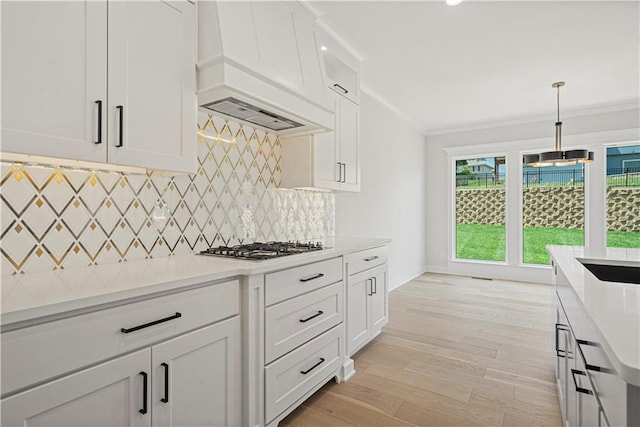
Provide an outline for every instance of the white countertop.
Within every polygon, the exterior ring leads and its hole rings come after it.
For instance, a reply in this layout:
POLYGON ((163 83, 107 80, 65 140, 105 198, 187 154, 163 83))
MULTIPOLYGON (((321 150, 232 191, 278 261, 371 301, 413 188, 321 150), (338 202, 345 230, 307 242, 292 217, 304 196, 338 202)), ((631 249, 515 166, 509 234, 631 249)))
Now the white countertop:
POLYGON ((191 255, 172 256, 160 258, 20 275, 2 276, 1 288, 0 325, 5 326, 14 323, 52 316, 152 294, 239 276, 265 273, 330 258, 389 243, 389 239, 355 238, 332 238, 325 240, 325 250, 262 261, 250 261, 229 259, 211 256, 191 255))
POLYGON ((599 280, 580 263, 577 258, 593 260, 603 260, 612 261, 612 265, 619 261, 626 265, 640 266, 640 249, 608 248, 606 254, 597 257, 585 256, 584 247, 558 246, 547 246, 549 252, 568 280, 587 313, 605 340, 620 366, 622 376, 630 383, 640 386, 640 285, 609 282, 599 280))

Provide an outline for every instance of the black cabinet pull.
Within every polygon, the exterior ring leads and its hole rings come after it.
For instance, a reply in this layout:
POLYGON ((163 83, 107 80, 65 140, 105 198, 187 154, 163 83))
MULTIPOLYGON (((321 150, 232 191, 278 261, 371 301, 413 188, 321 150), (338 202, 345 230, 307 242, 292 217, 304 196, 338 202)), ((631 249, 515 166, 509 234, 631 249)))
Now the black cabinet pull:
POLYGON ((370 256, 372 257, 365 258, 364 261, 369 262, 375 260, 379 258, 379 256, 370 256))
POLYGON ((345 183, 346 183, 346 167, 347 167, 346 163, 342 163, 342 164, 344 167, 344 173, 342 175, 342 181, 340 182, 345 183))
POLYGON ((367 290, 367 294, 368 296, 372 296, 373 294, 373 280, 370 278, 366 279, 366 280, 369 285, 369 286, 367 290))
POLYGON ((102 142, 102 104, 103 104, 102 100, 96 100, 95 102, 98 106, 97 130, 97 138, 95 142, 93 143, 97 144, 101 144, 102 142))
POLYGON ((161 366, 164 367, 164 398, 161 399, 161 402, 166 403, 170 402, 169 401, 169 365, 166 363, 161 363, 161 366))
POLYGON ((180 312, 176 312, 175 315, 174 315, 161 319, 141 325, 130 328, 121 328, 121 332, 126 334, 132 332, 152 326, 172 320, 182 317, 182 315, 180 312))
POLYGON ((571 371, 576 391, 584 394, 593 395, 593 391, 591 390, 580 387, 577 384, 576 375, 581 375, 586 376, 585 372, 574 369, 571 369, 571 371))
POLYGON ((372 277, 373 288, 372 293, 373 294, 377 294, 377 279, 376 277, 372 277))
POLYGON ((124 118, 123 111, 124 107, 121 105, 115 106, 117 107, 115 108, 119 110, 119 140, 117 145, 116 143, 116 147, 122 147, 123 145, 123 138, 124 118))
POLYGON ((323 314, 323 311, 318 311, 316 314, 309 317, 305 319, 299 319, 300 322, 304 323, 317 317, 323 314))
POLYGON ((559 331, 567 331, 569 330, 567 326, 562 324, 556 323, 555 326, 555 348, 557 357, 561 357, 563 358, 567 356, 567 354, 566 349, 562 351, 559 347, 559 331))
POLYGON ((337 180, 338 183, 342 182, 342 163, 338 162, 337 161, 339 176, 337 180))
POLYGON ((325 274, 321 273, 316 274, 316 275, 305 278, 298 279, 301 281, 299 282, 306 282, 317 279, 325 276, 323 275, 325 274))
MULTIPOLYGON (((587 370, 600 372, 607 373, 615 373, 615 371, 611 369, 595 365, 592 365, 587 362, 585 357, 585 367, 587 370)), ((586 346, 601 347, 598 343, 580 339, 576 339, 578 346, 584 345, 586 346)))
POLYGON ((143 379, 143 405, 142 409, 139 410, 139 413, 144 414, 148 413, 147 412, 147 408, 148 388, 148 375, 146 372, 142 371, 138 373, 141 375, 143 379))
POLYGON ((300 371, 301 374, 305 375, 307 374, 323 363, 325 360, 324 358, 320 358, 320 361, 313 365, 313 366, 306 370, 300 371))
POLYGON ((338 88, 344 92, 344 94, 348 93, 349 91, 345 88, 339 84, 335 83, 333 86, 337 88, 338 88))

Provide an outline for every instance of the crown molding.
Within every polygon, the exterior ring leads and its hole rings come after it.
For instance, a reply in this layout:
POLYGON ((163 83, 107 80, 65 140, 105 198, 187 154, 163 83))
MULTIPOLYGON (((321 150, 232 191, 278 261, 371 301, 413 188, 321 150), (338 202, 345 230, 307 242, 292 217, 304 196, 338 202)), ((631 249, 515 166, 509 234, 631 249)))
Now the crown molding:
MULTIPOLYGON (((465 125, 456 126, 441 128, 430 128, 424 129, 425 136, 432 136, 495 128, 519 125, 553 120, 555 116, 547 114, 539 114, 535 115, 516 117, 502 120, 472 123, 465 125)), ((568 118, 586 116, 622 111, 635 110, 640 110, 640 98, 633 100, 628 100, 620 103, 606 104, 580 108, 563 111, 563 118, 568 118)))
POLYGON ((412 128, 425 137, 426 135, 423 128, 418 121, 417 122, 414 118, 400 110, 378 93, 365 84, 361 82, 360 88, 362 93, 366 94, 381 104, 386 108, 392 112, 399 118, 408 124, 412 128))

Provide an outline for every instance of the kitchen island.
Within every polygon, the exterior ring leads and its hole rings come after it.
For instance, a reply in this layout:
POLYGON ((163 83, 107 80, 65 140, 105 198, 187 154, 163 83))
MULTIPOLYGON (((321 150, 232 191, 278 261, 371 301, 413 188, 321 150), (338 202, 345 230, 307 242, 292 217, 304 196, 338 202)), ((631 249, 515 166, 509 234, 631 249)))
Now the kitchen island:
POLYGON ((583 247, 548 246, 556 279, 556 324, 555 328, 556 377, 561 408, 567 426, 590 425, 611 426, 640 424, 640 277, 633 278, 626 283, 598 279, 584 264, 612 265, 627 268, 633 277, 640 266, 640 249, 609 248, 604 256, 593 257, 583 247))

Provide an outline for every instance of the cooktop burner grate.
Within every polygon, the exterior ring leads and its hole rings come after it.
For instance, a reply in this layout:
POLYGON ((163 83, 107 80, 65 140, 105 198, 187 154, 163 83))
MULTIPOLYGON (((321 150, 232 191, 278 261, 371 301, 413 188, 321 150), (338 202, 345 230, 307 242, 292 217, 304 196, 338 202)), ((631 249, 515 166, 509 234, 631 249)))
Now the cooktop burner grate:
POLYGON ((291 255, 316 251, 324 249, 321 242, 268 242, 264 243, 258 242, 248 244, 244 244, 232 246, 223 246, 213 247, 199 253, 203 255, 252 260, 266 260, 291 255))

